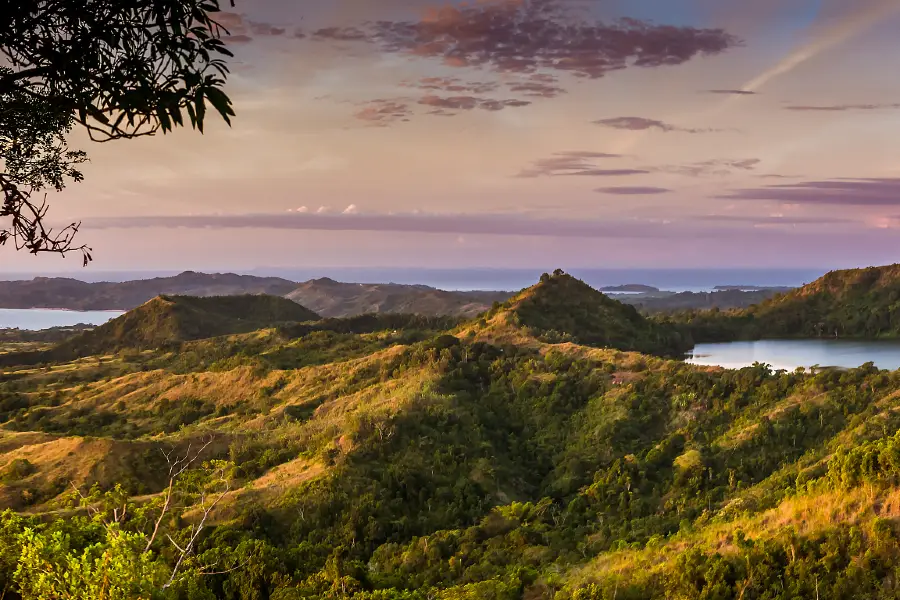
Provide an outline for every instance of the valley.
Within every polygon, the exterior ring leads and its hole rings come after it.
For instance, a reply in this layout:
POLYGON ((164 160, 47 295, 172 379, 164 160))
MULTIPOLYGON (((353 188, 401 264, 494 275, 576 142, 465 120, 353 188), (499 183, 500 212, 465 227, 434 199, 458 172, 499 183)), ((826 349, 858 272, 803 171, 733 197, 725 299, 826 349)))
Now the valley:
MULTIPOLYGON (((20 571, 26 561, 43 561, 42 572, 57 577, 83 559, 88 579, 101 556, 115 564, 129 597, 215 598, 496 599, 730 598, 807 597, 848 598, 892 597, 900 548, 900 480, 896 458, 900 425, 900 375, 873 366, 812 372, 776 371, 762 364, 734 370, 688 364, 680 359, 699 336, 730 335, 754 315, 786 312, 776 304, 815 297, 816 318, 828 313, 820 283, 747 311, 646 316, 559 271, 475 317, 381 313, 330 319, 280 296, 159 297, 99 327, 64 338, 5 343, 0 388, 0 516, 0 584, 14 594, 35 583, 20 571), (172 459, 186 468, 172 478, 172 459)), ((832 286, 828 294, 874 303, 890 285, 883 269, 879 277, 843 273, 824 281, 856 282, 851 295, 832 286)))

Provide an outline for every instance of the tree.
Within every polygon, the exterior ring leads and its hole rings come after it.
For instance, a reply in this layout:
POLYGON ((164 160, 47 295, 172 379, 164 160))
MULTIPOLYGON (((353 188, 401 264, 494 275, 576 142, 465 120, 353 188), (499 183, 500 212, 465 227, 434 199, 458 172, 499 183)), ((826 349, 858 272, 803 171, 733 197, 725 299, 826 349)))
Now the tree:
POLYGON ((38 519, 20 517, 8 510, 0 514, 0 598, 8 597, 8 591, 17 597, 39 600, 66 598, 73 600, 91 600, 97 598, 120 600, 178 597, 177 588, 209 575, 230 573, 243 567, 233 556, 221 552, 212 563, 197 555, 197 542, 212 512, 230 492, 234 469, 230 463, 213 459, 194 467, 212 442, 212 437, 194 451, 190 444, 180 456, 175 449, 163 453, 169 463, 168 484, 163 493, 138 503, 120 485, 103 493, 96 484, 86 495, 73 485, 70 508, 80 508, 67 517, 41 523, 38 519), (185 522, 185 528, 172 525, 185 522))
POLYGON ((102 142, 166 133, 187 123, 202 133, 208 103, 228 124, 234 114, 229 97, 222 90, 229 70, 223 57, 232 57, 221 38, 229 32, 214 19, 220 11, 220 0, 131 0, 122 3, 105 0, 17 0, 4 6, 0 27, 0 73, 0 189, 3 195, 0 217, 9 221, 0 231, 0 246, 12 240, 16 248, 34 253, 81 251, 85 266, 91 259, 89 247, 73 245, 79 223, 55 231, 47 221, 46 195, 40 200, 35 198, 49 187, 60 191, 68 181, 81 181, 82 175, 77 167, 87 159, 85 152, 69 149, 65 139, 75 126, 84 128, 93 141, 102 142))

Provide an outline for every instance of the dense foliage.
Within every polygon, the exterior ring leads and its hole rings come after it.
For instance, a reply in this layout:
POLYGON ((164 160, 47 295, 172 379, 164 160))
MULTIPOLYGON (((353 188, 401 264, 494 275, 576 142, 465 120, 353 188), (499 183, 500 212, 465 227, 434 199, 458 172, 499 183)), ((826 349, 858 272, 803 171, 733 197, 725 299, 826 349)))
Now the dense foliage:
POLYGON ((67 137, 73 127, 83 128, 94 141, 109 141, 168 132, 187 123, 202 132, 208 106, 228 122, 234 114, 229 98, 222 90, 229 69, 223 59, 231 55, 221 38, 227 33, 215 20, 220 10, 219 0, 132 0, 118 4, 100 0, 61 2, 49 0, 18 0, 6 4, 0 24, 0 194, 0 217, 6 221, 0 233, 0 247, 11 240, 16 247, 33 253, 83 251, 85 266, 91 258, 87 248, 72 246, 77 223, 56 231, 46 220, 47 206, 36 197, 46 188, 62 189, 68 180, 81 181, 79 165, 86 160, 85 152, 68 148, 67 137))
POLYGON ((550 342, 570 341, 587 345, 637 351, 660 355, 681 356, 692 344, 674 328, 646 319, 633 306, 616 301, 595 290, 583 282, 557 269, 552 275, 544 274, 537 285, 525 290, 504 304, 495 306, 484 318, 488 319, 500 311, 508 313, 516 325, 525 327, 543 341, 550 342))
POLYGON ((737 310, 685 311, 670 317, 686 326, 696 341, 723 341, 737 339, 750 339, 788 337, 839 337, 876 338, 900 336, 900 265, 885 266, 831 272, 812 283, 744 309, 737 310))
MULTIPOLYGON (((900 374, 865 365, 849 371, 783 372, 759 364, 739 370, 708 369, 643 354, 571 343, 548 343, 548 332, 624 335, 618 320, 607 329, 572 309, 536 321, 535 306, 553 310, 546 297, 581 305, 565 276, 557 273, 513 302, 472 323, 407 315, 374 315, 295 324, 239 335, 182 342, 171 348, 126 349, 110 356, 7 368, 0 379, 0 503, 14 510, 0 516, 0 582, 6 598, 353 599, 613 600, 647 598, 897 598, 900 550, 900 374), (172 477, 172 457, 194 456, 177 475, 172 477)), ((656 331, 651 325, 629 320, 638 335, 656 331)), ((608 317, 622 317, 618 305, 604 305, 608 317)))

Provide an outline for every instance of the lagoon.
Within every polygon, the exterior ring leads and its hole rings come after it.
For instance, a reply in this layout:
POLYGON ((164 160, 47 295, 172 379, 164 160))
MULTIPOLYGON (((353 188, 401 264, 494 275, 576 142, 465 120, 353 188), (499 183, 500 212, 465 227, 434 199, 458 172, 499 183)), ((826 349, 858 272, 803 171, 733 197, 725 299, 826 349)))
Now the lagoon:
POLYGON ((27 330, 37 330, 58 327, 70 326, 82 323, 96 325, 102 324, 122 314, 123 311, 108 310, 98 311, 79 311, 56 309, 34 308, 32 309, 0 309, 0 328, 15 328, 27 330))
POLYGON ((755 362, 770 364, 773 369, 793 370, 799 367, 808 368, 814 366, 827 367, 854 368, 871 361, 880 369, 897 370, 900 366, 900 341, 824 339, 808 339, 804 340, 768 340, 697 344, 688 354, 686 361, 691 364, 717 366, 728 368, 741 368, 750 366, 755 362))

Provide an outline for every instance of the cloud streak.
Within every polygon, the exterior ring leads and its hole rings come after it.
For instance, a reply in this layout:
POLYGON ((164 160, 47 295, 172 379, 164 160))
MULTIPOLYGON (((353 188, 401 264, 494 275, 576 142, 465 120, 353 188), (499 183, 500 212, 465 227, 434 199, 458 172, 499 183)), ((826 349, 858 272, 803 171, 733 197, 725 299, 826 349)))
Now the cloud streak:
POLYGON ((96 218, 84 223, 85 229, 142 229, 146 228, 187 229, 264 229, 332 231, 360 231, 433 234, 593 238, 645 238, 678 237, 686 235, 705 235, 714 237, 724 234, 720 230, 695 228, 688 223, 675 223, 658 219, 626 219, 604 220, 580 219, 538 219, 506 214, 365 214, 357 212, 353 211, 337 214, 313 214, 298 212, 271 214, 203 215, 177 216, 148 216, 113 218, 96 218))
POLYGON ((801 205, 879 206, 900 207, 900 178, 860 178, 858 179, 841 179, 803 182, 795 184, 774 185, 757 188, 740 189, 716 197, 721 199, 736 200, 770 201, 801 205))
POLYGON ((365 107, 354 113, 354 117, 373 126, 379 126, 383 127, 395 122, 402 121, 408 121, 412 113, 407 104, 398 100, 379 99, 367 103, 365 107))
POLYGON ((619 186, 617 187, 608 187, 598 188, 593 191, 600 193, 618 195, 656 195, 669 193, 675 191, 667 188, 647 186, 619 186))
POLYGON ((761 161, 756 158, 750 158, 746 159, 715 159, 682 165, 674 165, 658 167, 654 171, 694 177, 715 176, 726 176, 737 172, 754 170, 761 161))
POLYGON ((826 217, 784 216, 734 215, 703 215, 694 218, 698 221, 704 221, 726 223, 744 223, 754 225, 783 225, 787 226, 806 225, 820 225, 843 224, 854 223, 851 219, 826 217))
POLYGON ((552 157, 535 160, 531 167, 522 170, 514 177, 521 178, 554 177, 565 176, 591 176, 596 177, 636 175, 651 173, 645 169, 621 168, 602 168, 598 166, 598 161, 608 159, 621 158, 621 155, 598 152, 578 151, 556 152, 552 157))
POLYGON ((712 94, 723 95, 735 95, 740 96, 755 95, 757 92, 747 90, 737 89, 712 89, 710 90, 706 90, 706 93, 712 94))
POLYGON ((678 127, 661 121, 647 118, 631 116, 610 118, 593 121, 594 124, 616 129, 632 131, 645 131, 653 129, 666 132, 704 133, 718 131, 713 129, 695 129, 678 127))
POLYGON ((462 96, 442 97, 434 95, 428 95, 418 100, 419 104, 435 108, 441 111, 455 111, 479 109, 491 111, 496 111, 511 107, 521 107, 531 105, 530 101, 512 99, 500 100, 496 100, 467 96, 462 96))
MULTIPOLYGON (((852 6, 845 17, 819 30, 810 40, 752 79, 742 86, 741 90, 753 92, 757 91, 773 80, 789 73, 806 62, 860 34, 884 19, 900 12, 900 5, 894 0, 875 0, 867 6, 852 6)), ((864 1, 858 4, 865 5, 864 1)))
POLYGON ((896 109, 900 108, 900 103, 892 104, 852 104, 830 105, 790 105, 783 107, 787 110, 795 111, 822 112, 862 111, 878 110, 883 109, 896 109))

